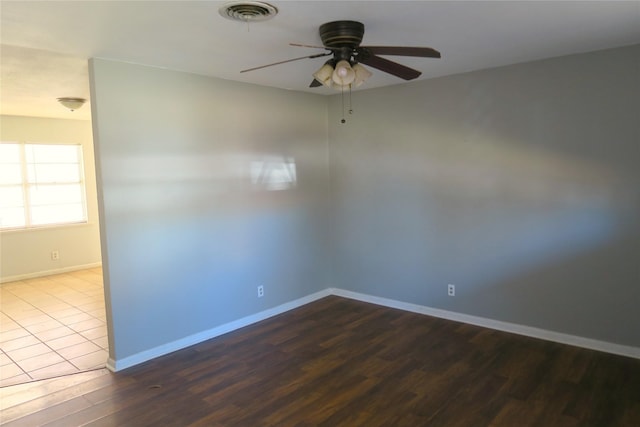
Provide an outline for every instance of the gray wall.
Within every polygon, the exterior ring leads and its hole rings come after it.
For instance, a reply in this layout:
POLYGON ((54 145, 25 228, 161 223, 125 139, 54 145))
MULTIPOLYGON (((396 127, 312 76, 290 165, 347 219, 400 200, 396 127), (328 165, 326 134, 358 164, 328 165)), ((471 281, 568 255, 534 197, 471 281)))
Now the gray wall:
POLYGON ((354 114, 340 125, 340 96, 332 97, 329 108, 329 131, 332 222, 332 285, 343 289, 625 345, 640 346, 640 74, 640 45, 522 64, 384 88, 354 92, 354 114), (447 297, 446 284, 456 284, 457 297, 447 297))
POLYGON ((328 198, 327 113, 326 98, 202 77, 195 75, 97 59, 91 61, 92 102, 98 176, 101 193, 102 242, 110 333, 111 358, 117 360, 187 337, 326 288, 328 281, 326 225, 328 198), (282 182, 282 163, 295 163, 296 183, 282 182), (258 299, 256 293, 257 285, 265 285, 265 297, 258 299))
POLYGON ((640 299, 640 187, 639 154, 640 45, 482 71, 354 93, 354 114, 340 125, 340 97, 324 97, 241 84, 177 72, 103 60, 92 60, 92 101, 105 274, 112 358, 117 361, 333 286, 382 297, 626 345, 640 346, 638 303, 640 299), (296 164, 296 185, 269 182, 269 167, 277 169, 284 162, 296 164), (446 297, 446 284, 457 284, 457 297, 446 297), (265 298, 256 298, 256 286, 265 285, 265 298))

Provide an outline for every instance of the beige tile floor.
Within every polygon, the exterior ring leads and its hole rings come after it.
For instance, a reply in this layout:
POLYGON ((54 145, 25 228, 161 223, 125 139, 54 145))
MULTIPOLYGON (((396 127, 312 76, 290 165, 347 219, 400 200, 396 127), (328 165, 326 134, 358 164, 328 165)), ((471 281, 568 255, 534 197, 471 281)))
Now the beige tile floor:
POLYGON ((108 343, 104 301, 102 268, 90 269, 39 278, 0 284, 0 387, 91 370, 105 366, 108 355, 108 343))

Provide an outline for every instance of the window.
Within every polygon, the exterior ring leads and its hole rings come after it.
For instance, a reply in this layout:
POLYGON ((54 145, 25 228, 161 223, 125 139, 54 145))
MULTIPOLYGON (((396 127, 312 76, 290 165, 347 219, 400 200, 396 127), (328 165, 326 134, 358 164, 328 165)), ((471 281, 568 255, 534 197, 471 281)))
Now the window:
POLYGON ((0 229, 30 228, 43 226, 87 222, 82 153, 82 146, 74 144, 38 144, 1 142, 0 147, 0 229))

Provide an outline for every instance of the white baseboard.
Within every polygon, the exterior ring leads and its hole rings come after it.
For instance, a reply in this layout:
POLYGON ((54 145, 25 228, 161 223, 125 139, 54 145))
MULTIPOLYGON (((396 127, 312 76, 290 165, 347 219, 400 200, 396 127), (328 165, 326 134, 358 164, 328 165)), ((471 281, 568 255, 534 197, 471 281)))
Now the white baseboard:
POLYGON ((35 272, 18 275, 4 277, 0 277, 0 283, 6 283, 15 281, 24 280, 42 277, 59 274, 67 273, 75 271, 94 268, 103 266, 101 262, 79 265, 72 266, 56 269, 35 272))
POLYGON ((545 340, 629 357, 640 359, 640 348, 612 343, 573 335, 556 332, 528 326, 448 311, 370 295, 330 287, 330 294, 338 296, 383 306, 460 322, 545 340))
POLYGON ((233 331, 241 328, 302 306, 330 295, 330 290, 326 289, 315 293, 280 305, 272 308, 219 326, 151 349, 120 359, 109 358, 106 367, 111 371, 116 372, 184 348, 233 331))
POLYGON ((532 327, 428 307, 380 297, 334 288, 328 288, 318 292, 278 306, 219 326, 133 355, 120 359, 109 358, 106 365, 109 370, 116 372, 167 354, 205 341, 302 306, 327 296, 332 295, 440 318, 474 325, 569 345, 615 354, 640 359, 640 348, 611 343, 532 327))

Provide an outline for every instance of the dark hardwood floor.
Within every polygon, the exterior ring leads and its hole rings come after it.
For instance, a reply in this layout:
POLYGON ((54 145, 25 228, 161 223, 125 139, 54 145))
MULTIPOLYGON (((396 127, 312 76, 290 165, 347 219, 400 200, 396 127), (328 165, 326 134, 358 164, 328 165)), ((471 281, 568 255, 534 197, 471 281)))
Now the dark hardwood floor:
POLYGON ((1 389, 0 394, 3 426, 78 426, 88 424, 98 426, 461 426, 640 426, 640 360, 617 356, 524 337, 336 297, 328 297, 279 316, 115 374, 102 370, 1 389))

